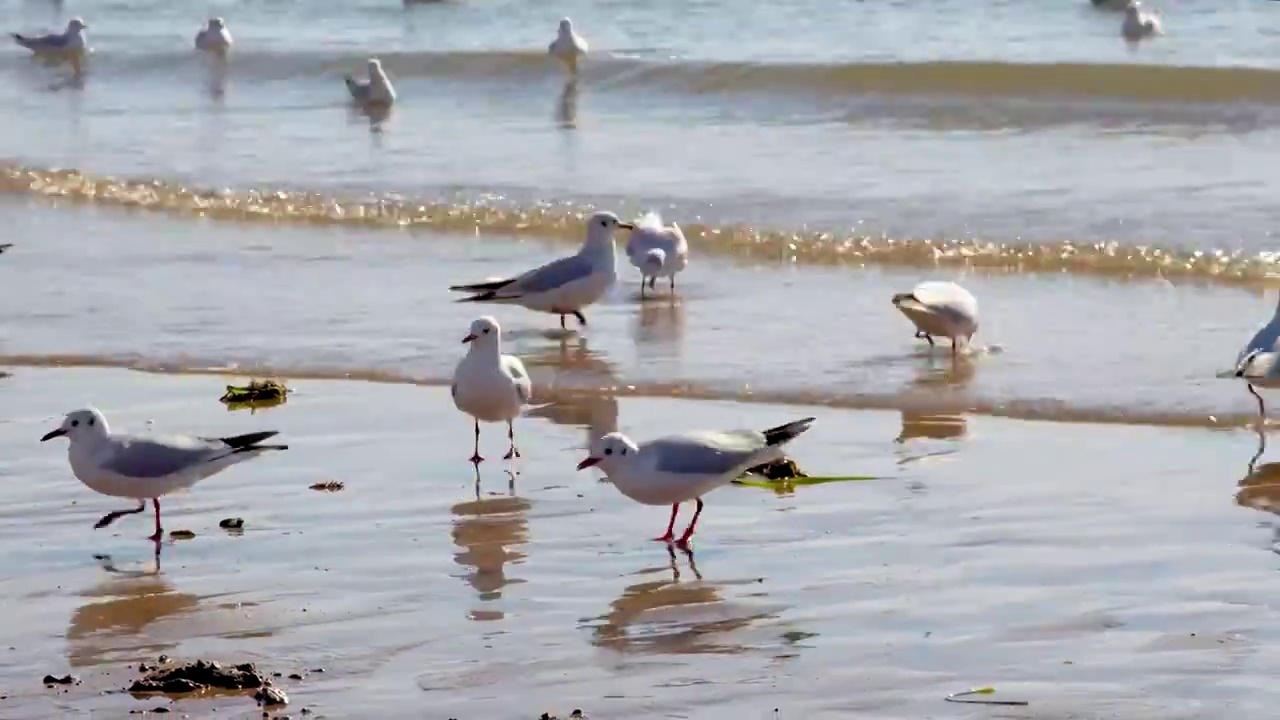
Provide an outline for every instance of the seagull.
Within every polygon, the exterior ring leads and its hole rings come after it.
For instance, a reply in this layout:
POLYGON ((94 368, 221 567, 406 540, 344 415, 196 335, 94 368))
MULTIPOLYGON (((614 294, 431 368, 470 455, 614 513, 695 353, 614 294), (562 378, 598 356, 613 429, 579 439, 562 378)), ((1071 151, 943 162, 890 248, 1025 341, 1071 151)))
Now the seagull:
POLYGON ((952 338, 952 356, 958 354, 958 344, 962 337, 967 348, 978 327, 978 308, 976 299, 967 290, 952 282, 922 282, 910 293, 900 293, 893 296, 892 303, 917 326, 916 338, 928 339, 930 346, 934 345, 934 335, 952 338))
POLYGON ((688 246, 685 236, 677 224, 673 223, 669 226, 664 226, 658 213, 650 212, 642 216, 635 224, 626 246, 626 252, 632 264, 642 272, 641 294, 643 298, 646 278, 650 290, 654 289, 657 277, 669 277, 672 291, 675 287, 675 276, 688 265, 688 246))
POLYGON ((67 58, 72 62, 74 71, 78 74, 80 69, 80 62, 87 49, 87 40, 84 32, 88 27, 79 16, 70 18, 64 32, 39 36, 27 36, 17 33, 10 33, 17 44, 31 51, 38 56, 58 56, 67 58))
POLYGON ((639 446, 620 432, 608 433, 592 443, 589 456, 578 464, 578 471, 597 465, 624 496, 646 505, 671 505, 672 511, 667 530, 657 541, 671 543, 680 502, 696 500, 695 516, 675 544, 686 547, 703 508, 702 495, 740 477, 748 468, 785 458, 781 447, 809 429, 815 418, 809 417, 762 431, 740 430, 725 432, 698 431, 662 437, 639 446))
POLYGON ((1265 406, 1262 396, 1255 390, 1255 385, 1266 388, 1280 387, 1280 350, 1277 346, 1280 342, 1280 300, 1278 300, 1276 309, 1271 320, 1257 331, 1238 356, 1234 374, 1238 377, 1245 379, 1250 393, 1254 395, 1258 402, 1261 419, 1265 421, 1265 406))
POLYGON ((105 527, 120 517, 145 511, 147 498, 152 501, 155 514, 155 533, 147 539, 159 542, 162 537, 159 497, 189 488, 198 482, 240 462, 253 458, 269 450, 286 450, 288 445, 265 445, 261 443, 279 433, 273 430, 222 438, 207 438, 188 436, 136 436, 111 431, 103 414, 93 407, 68 413, 60 426, 44 435, 41 442, 65 435, 69 440, 68 458, 74 475, 90 489, 104 495, 136 499, 139 504, 135 509, 113 511, 103 516, 95 525, 95 529, 105 527))
POLYGON ((384 72, 380 59, 370 58, 367 63, 368 80, 364 82, 358 81, 349 75, 345 77, 345 82, 353 100, 359 103, 374 105, 392 105, 396 99, 396 93, 388 77, 384 72))
POLYGON ((196 49, 221 58, 225 57, 233 43, 231 35, 227 29, 223 17, 213 17, 208 19, 206 27, 200 30, 195 37, 194 45, 196 49))
POLYGON ((1121 28, 1121 36, 1131 42, 1162 34, 1161 22, 1155 13, 1143 11, 1140 0, 1130 0, 1125 8, 1125 14, 1121 28))
POLYGON ((500 325, 492 316, 483 316, 473 321, 462 342, 471 346, 456 368, 451 388, 454 404, 459 410, 472 416, 475 423, 475 451, 470 461, 478 465, 483 459, 479 454, 480 421, 491 422, 507 421, 510 447, 504 459, 520 457, 514 438, 513 419, 521 414, 522 406, 530 402, 532 391, 531 381, 521 360, 515 356, 502 354, 500 325))
POLYGON ((475 293, 457 302, 481 302, 519 305, 534 311, 560 315, 561 329, 566 329, 566 315, 574 315, 582 327, 588 323, 582 309, 603 298, 616 281, 616 249, 613 235, 616 228, 633 230, 633 224, 621 222, 612 212, 596 212, 587 221, 587 238, 577 254, 559 259, 515 277, 506 279, 451 286, 449 290, 475 293))
POLYGON ((579 57, 588 54, 588 43, 574 31, 571 19, 566 17, 560 20, 556 39, 548 47, 548 54, 564 63, 572 76, 577 76, 579 57))

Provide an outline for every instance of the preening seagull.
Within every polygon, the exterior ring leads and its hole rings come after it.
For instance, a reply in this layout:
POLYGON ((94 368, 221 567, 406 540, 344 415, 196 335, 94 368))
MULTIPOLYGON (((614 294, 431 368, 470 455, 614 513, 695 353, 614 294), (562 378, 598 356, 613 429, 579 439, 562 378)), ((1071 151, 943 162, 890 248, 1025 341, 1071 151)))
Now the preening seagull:
POLYGON ((978 328, 978 305, 973 295, 953 282, 922 282, 916 286, 912 292, 895 294, 892 299, 893 304, 914 323, 917 329, 916 337, 925 339, 934 346, 933 336, 949 337, 952 341, 952 356, 958 355, 958 345, 962 340, 967 349, 978 328))
POLYGON ((390 105, 394 103, 397 96, 389 78, 384 71, 380 59, 370 58, 367 62, 367 69, 368 79, 362 83, 348 74, 344 79, 347 88, 353 100, 359 103, 369 105, 390 105))
POLYGON ((648 212, 636 222, 626 245, 626 252, 632 265, 642 272, 641 294, 643 298, 646 279, 649 289, 654 289, 658 277, 669 277, 671 290, 675 289, 675 276, 686 268, 688 261, 688 243, 682 231, 676 223, 664 227, 658 213, 648 212))
POLYGON ((1129 0, 1125 8, 1125 14, 1122 21, 1121 32, 1122 37, 1131 42, 1140 40, 1162 34, 1161 22, 1155 13, 1143 11, 1140 0, 1129 0))

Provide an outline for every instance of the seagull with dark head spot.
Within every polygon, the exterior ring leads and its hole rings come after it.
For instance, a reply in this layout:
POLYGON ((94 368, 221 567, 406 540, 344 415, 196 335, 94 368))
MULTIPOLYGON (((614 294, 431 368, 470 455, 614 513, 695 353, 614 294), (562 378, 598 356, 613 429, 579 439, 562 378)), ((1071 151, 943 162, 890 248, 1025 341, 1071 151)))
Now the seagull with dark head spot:
POLYGON ((99 520, 95 528, 105 527, 120 517, 145 511, 147 499, 153 503, 155 517, 155 532, 149 539, 159 542, 162 537, 159 497, 185 489, 235 464, 257 457, 266 452, 288 449, 287 445, 263 444, 279 432, 265 431, 219 438, 172 435, 133 435, 111 431, 103 414, 95 408, 86 408, 68 413, 59 426, 42 437, 41 442, 64 436, 69 440, 68 458, 73 473, 84 485, 101 494, 138 500, 137 508, 109 512, 99 520))
POLYGON ((612 212, 595 212, 586 221, 586 239, 577 254, 561 258, 517 276, 497 280, 450 286, 450 290, 473 294, 457 302, 495 303, 519 305, 534 311, 560 315, 561 329, 566 329, 566 315, 574 315, 582 327, 588 323, 582 309, 601 300, 616 282, 616 249, 614 235, 616 229, 635 229, 631 223, 622 222, 612 212))

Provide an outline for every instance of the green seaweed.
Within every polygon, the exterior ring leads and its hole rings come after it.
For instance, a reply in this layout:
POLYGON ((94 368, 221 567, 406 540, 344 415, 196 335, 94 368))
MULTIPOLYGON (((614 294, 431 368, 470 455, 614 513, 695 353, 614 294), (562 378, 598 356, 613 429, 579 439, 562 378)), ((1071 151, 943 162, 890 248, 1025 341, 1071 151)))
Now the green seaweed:
POLYGON ((876 476, 857 475, 843 476, 810 476, 800 469, 793 459, 785 458, 750 468, 738 479, 734 480, 732 484, 769 489, 779 492, 792 492, 797 486, 823 484, 833 482, 874 480, 876 476))
POLYGON ((286 402, 289 391, 286 386, 276 380, 251 380, 248 385, 242 386, 226 385, 226 392, 219 400, 227 406, 228 410, 235 410, 248 409, 252 410, 277 406, 286 402))

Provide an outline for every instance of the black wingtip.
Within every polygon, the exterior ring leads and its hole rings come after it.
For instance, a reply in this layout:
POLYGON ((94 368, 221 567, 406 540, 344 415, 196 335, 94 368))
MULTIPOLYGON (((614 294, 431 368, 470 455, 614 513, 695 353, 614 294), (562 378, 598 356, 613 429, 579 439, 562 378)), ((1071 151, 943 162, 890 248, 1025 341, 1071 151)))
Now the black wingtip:
POLYGON ((762 431, 767 445, 772 446, 783 444, 793 439, 808 430, 816 419, 813 416, 762 431))

